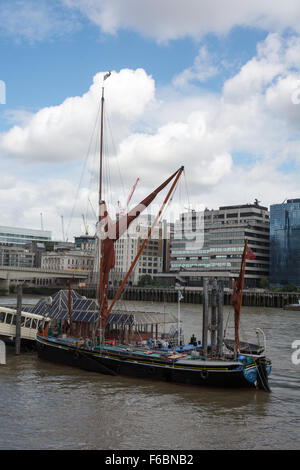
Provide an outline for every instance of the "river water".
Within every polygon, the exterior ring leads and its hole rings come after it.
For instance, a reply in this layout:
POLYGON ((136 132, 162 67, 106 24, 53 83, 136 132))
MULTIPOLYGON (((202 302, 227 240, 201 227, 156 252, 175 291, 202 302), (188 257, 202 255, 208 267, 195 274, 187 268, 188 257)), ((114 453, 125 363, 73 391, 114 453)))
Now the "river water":
MULTIPOLYGON (((198 388, 120 377, 113 377, 84 371, 39 360, 33 351, 16 356, 12 350, 7 351, 7 364, 0 366, 0 418, 1 422, 0 449, 15 450, 33 449, 124 450, 155 450, 268 449, 300 449, 300 364, 293 363, 292 356, 300 358, 292 344, 295 340, 300 340, 300 312, 286 311, 279 309, 243 308, 241 322, 241 339, 250 340, 255 338, 255 327, 261 327, 267 336, 267 355, 272 361, 273 367, 270 379, 271 393, 253 390, 231 390, 198 388)), ((181 318, 183 322, 186 341, 193 332, 200 340, 201 336, 201 316, 202 306, 181 303, 181 318)), ((139 302, 125 302, 136 309, 156 310, 177 313, 177 305, 139 302)), ((230 307, 224 307, 226 321, 230 307)), ((1 298, 0 303, 8 303, 9 299, 1 298)))

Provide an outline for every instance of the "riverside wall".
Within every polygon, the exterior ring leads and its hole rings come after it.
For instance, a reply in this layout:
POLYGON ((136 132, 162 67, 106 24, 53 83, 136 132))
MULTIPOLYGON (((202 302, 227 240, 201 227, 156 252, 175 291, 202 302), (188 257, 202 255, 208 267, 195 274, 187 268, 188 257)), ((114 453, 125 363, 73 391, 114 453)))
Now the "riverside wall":
MULTIPOLYGON (((242 306, 282 308, 287 304, 298 303, 298 299, 300 299, 300 293, 292 292, 276 292, 268 291, 244 290, 242 306)), ((131 287, 127 287, 123 292, 121 296, 122 300, 159 302, 165 303, 172 302, 177 302, 178 292, 175 288, 153 288, 131 287)), ((181 292, 183 296, 182 303, 198 304, 202 304, 203 298, 203 294, 202 290, 192 290, 182 288, 181 292)), ((77 289, 78 293, 91 298, 95 297, 95 289, 86 287, 77 289)), ((232 291, 224 289, 224 305, 231 305, 232 297, 232 291)), ((117 291, 117 289, 110 288, 108 294, 109 299, 113 298, 117 291)))
MULTIPOLYGON (((242 306, 259 307, 283 308, 285 305, 298 303, 298 299, 300 299, 300 292, 275 292, 259 289, 250 290, 246 288, 243 293, 242 306)), ((158 302, 165 303, 173 303, 177 302, 178 294, 178 290, 174 288, 163 288, 139 287, 127 286, 121 295, 121 299, 132 301, 158 302)), ((196 304, 203 304, 203 294, 202 289, 192 288, 181 288, 180 290, 183 296, 181 303, 196 304)), ((23 285, 23 294, 28 294, 45 296, 51 296, 60 289, 66 289, 66 287, 31 287, 23 285)), ((80 287, 72 286, 72 289, 76 290, 80 295, 84 295, 88 298, 96 298, 95 288, 91 287, 80 287)), ((231 305, 232 297, 232 291, 224 288, 224 305, 231 305)), ((108 294, 110 301, 115 295, 118 288, 110 288, 108 294)))

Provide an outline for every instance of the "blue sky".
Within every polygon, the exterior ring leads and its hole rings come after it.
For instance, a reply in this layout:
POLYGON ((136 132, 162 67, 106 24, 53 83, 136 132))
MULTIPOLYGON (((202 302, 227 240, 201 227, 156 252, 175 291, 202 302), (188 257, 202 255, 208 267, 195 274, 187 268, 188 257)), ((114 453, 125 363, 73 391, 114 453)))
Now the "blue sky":
MULTIPOLYGON (((180 39, 171 41, 167 44, 159 44, 134 32, 121 30, 117 35, 101 37, 99 30, 96 26, 84 23, 80 30, 57 39, 51 38, 32 43, 17 39, 2 37, 0 45, 1 67, 1 79, 7 83, 7 109, 20 108, 35 111, 42 107, 60 104, 65 98, 83 94, 89 87, 93 76, 98 72, 104 70, 119 70, 123 68, 135 69, 140 67, 154 77, 158 86, 168 85, 174 76, 191 65, 199 49, 199 43, 191 38, 180 39)), ((232 68, 205 84, 207 90, 218 90, 223 86, 224 76, 229 76, 255 54, 257 42, 264 39, 268 33, 260 30, 236 27, 225 36, 220 37, 210 34, 202 40, 200 44, 206 44, 209 51, 219 59, 230 61, 232 68)))
MULTIPOLYGON (((111 81, 107 81, 107 98, 114 135, 114 152, 111 157, 113 193, 112 199, 116 201, 121 195, 120 182, 115 175, 120 169, 124 177, 125 192, 130 190, 136 177, 140 175, 143 185, 137 189, 137 198, 184 163, 192 205, 214 208, 226 204, 251 203, 257 197, 265 206, 292 197, 299 197, 299 141, 300 105, 295 97, 300 86, 300 6, 293 0, 287 0, 283 6, 269 2, 227 0, 206 2, 171 0, 149 2, 138 0, 65 0, 45 1, 4 0, 0 7, 0 79, 6 83, 6 103, 0 105, 0 155, 3 171, 0 187, 0 224, 5 225, 39 228, 41 211, 46 225, 56 239, 61 236, 60 223, 61 213, 67 221, 73 212, 69 238, 82 230, 81 207, 74 211, 73 201, 76 196, 97 107, 94 81, 100 89, 103 73, 113 70, 111 81)), ((83 182, 78 198, 82 207, 87 195, 95 190, 83 182)))

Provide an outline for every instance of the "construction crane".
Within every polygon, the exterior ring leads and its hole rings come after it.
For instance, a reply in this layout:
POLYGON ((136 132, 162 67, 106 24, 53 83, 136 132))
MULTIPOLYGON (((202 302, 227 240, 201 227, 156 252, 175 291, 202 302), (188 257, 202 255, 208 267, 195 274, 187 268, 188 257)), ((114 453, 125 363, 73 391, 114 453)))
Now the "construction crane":
POLYGON ((65 238, 64 225, 63 215, 61 215, 62 230, 63 242, 65 242, 65 238))
POLYGON ((88 235, 88 227, 85 220, 84 214, 82 214, 82 217, 85 230, 85 235, 88 235))
POLYGON ((125 210, 127 210, 128 207, 135 190, 140 178, 137 178, 135 184, 134 184, 130 194, 129 195, 127 200, 126 207, 124 208, 123 209, 119 200, 118 203, 119 213, 116 215, 119 216, 119 217, 124 215, 125 214, 125 210))

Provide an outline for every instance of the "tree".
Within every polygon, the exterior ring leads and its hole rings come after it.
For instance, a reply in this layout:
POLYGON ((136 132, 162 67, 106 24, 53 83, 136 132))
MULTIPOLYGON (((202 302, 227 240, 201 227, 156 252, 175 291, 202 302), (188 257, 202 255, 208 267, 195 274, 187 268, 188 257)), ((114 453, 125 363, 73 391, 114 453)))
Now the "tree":
POLYGON ((141 276, 138 282, 138 286, 142 287, 147 286, 153 285, 153 280, 151 276, 147 274, 141 276))
POLYGON ((284 292, 297 292, 297 287, 293 284, 288 284, 284 286, 280 289, 284 292))
POLYGON ((269 288, 269 279, 265 277, 263 278, 261 278, 259 282, 259 284, 260 288, 267 289, 269 288))

